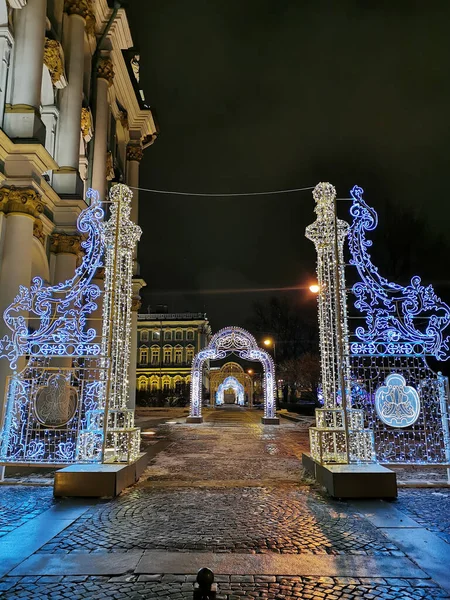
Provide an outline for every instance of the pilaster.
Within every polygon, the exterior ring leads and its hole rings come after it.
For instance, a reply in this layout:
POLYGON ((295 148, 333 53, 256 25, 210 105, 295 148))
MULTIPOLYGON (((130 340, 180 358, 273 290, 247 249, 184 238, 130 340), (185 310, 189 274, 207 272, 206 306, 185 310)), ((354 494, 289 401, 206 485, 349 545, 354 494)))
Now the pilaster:
POLYGON ((97 71, 97 95, 94 130, 95 132, 94 141, 93 168, 92 187, 98 191, 102 201, 106 196, 107 166, 107 144, 109 111, 108 104, 108 88, 112 85, 114 77, 113 63, 108 56, 102 56, 98 62, 97 71))

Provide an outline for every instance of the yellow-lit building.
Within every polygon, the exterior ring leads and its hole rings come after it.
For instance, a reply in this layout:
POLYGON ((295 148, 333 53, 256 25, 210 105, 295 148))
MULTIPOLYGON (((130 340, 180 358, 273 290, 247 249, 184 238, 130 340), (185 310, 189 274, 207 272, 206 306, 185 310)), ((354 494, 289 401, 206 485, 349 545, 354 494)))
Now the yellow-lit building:
MULTIPOLYGON (((253 407, 253 393, 254 389, 253 380, 250 374, 246 373, 241 365, 235 362, 228 362, 219 367, 211 368, 209 373, 210 391, 210 404, 214 406, 218 389, 224 382, 230 378, 234 378, 242 387, 245 395, 245 401, 248 403, 249 407, 253 407)), ((233 394, 233 403, 237 403, 236 395, 234 391, 230 394, 226 394, 228 390, 225 390, 225 396, 233 394)), ((224 403, 228 403, 226 399, 224 403)))
MULTIPOLYGON (((204 313, 160 313, 138 314, 138 339, 136 376, 137 390, 140 395, 150 396, 162 393, 168 396, 181 394, 190 383, 192 362, 195 355, 208 345, 212 335, 208 319, 204 313)), ((208 390, 208 369, 205 367, 204 380, 204 386, 208 390)))

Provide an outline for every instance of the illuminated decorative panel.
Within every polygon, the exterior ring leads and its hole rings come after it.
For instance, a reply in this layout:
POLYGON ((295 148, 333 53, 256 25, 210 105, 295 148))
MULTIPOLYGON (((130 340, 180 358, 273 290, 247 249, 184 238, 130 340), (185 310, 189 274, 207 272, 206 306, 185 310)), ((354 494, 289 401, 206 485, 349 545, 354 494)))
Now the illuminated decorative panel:
POLYGON ((235 393, 237 400, 237 404, 243 406, 245 403, 245 399, 244 388, 235 377, 229 376, 220 384, 216 393, 216 405, 222 405, 224 402, 224 394, 226 390, 232 389, 235 393))
POLYGON ((412 387, 406 385, 406 380, 402 375, 396 374, 390 374, 386 379, 385 384, 381 386, 376 390, 375 397, 375 409, 380 419, 387 425, 394 427, 406 427, 414 424, 419 415, 420 409, 420 399, 416 390, 412 387))

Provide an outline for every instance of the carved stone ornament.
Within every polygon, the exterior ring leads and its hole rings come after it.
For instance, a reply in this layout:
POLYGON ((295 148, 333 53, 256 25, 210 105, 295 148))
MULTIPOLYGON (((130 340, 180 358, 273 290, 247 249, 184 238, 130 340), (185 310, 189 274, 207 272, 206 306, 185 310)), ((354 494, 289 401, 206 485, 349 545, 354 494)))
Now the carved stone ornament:
POLYGON ((40 241, 43 246, 45 245, 45 235, 43 229, 43 224, 41 220, 39 219, 35 219, 33 227, 33 236, 40 241))
POLYGON ((109 58, 101 58, 98 65, 97 70, 97 77, 100 79, 105 79, 111 87, 114 77, 114 72, 112 60, 109 58))
POLYGON ((113 157, 111 151, 107 152, 106 161, 106 177, 107 181, 112 181, 115 177, 114 167, 113 162, 113 157))
POLYGON ((141 308, 142 304, 142 300, 140 296, 133 296, 132 299, 132 311, 136 312, 141 308))
POLYGON ((44 204, 35 190, 31 188, 16 188, 12 186, 8 187, 0 188, 0 211, 6 214, 15 213, 20 213, 32 216, 37 219, 44 212, 44 204))
POLYGON ((82 253, 82 249, 81 245, 82 241, 82 235, 71 235, 63 233, 54 233, 50 239, 50 252, 57 254, 62 253, 73 254, 78 256, 82 253))
POLYGON ((143 156, 143 149, 141 145, 139 144, 130 144, 127 146, 126 157, 128 161, 136 161, 140 162, 142 160, 143 156))
POLYGON ((67 86, 67 81, 64 70, 63 55, 61 45, 58 41, 46 38, 44 48, 44 63, 47 67, 50 73, 53 85, 58 89, 62 89, 67 86))
POLYGON ((81 130, 85 141, 88 142, 92 139, 93 135, 93 126, 92 113, 88 107, 82 107, 81 112, 81 130))
POLYGON ((129 125, 128 118, 128 114, 126 110, 124 109, 123 109, 119 111, 119 120, 121 124, 124 129, 128 129, 129 125))
POLYGON ((73 14, 81 16, 86 20, 92 13, 92 4, 91 0, 64 0, 64 12, 70 15, 74 15, 73 14))

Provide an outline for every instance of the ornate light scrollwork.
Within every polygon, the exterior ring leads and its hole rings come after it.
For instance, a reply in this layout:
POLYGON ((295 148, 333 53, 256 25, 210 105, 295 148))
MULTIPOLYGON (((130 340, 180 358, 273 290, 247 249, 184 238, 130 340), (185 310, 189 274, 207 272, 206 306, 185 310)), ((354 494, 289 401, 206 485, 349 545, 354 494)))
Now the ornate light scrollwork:
MULTIPOLYGON (((358 327, 355 333, 363 345, 373 345, 375 350, 372 354, 420 354, 431 355, 440 360, 447 360, 450 356, 450 307, 435 294, 432 285, 424 286, 419 276, 413 276, 409 285, 405 286, 389 281, 380 275, 367 250, 372 244, 371 240, 366 239, 366 232, 376 229, 378 222, 378 216, 375 210, 365 203, 362 187, 354 186, 351 192, 353 202, 350 211, 354 219, 349 234, 349 244, 352 257, 350 262, 357 268, 361 281, 354 285, 352 290, 356 297, 355 306, 365 315, 366 325, 358 327)), ((360 343, 356 342, 351 345, 352 354, 360 354, 360 343)))

